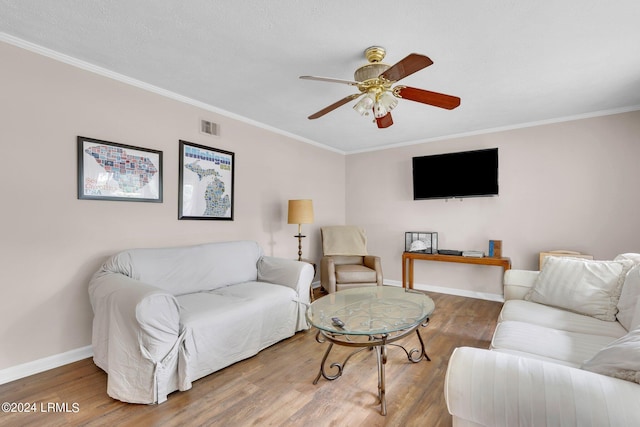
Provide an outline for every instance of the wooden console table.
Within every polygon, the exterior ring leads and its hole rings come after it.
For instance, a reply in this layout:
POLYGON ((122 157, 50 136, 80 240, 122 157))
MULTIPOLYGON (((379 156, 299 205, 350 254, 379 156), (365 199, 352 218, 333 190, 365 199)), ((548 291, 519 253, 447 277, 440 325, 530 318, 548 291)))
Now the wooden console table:
POLYGON ((446 262, 460 263, 481 265, 498 266, 502 267, 504 271, 510 270, 511 266, 510 258, 483 257, 481 258, 452 255, 432 254, 409 252, 404 252, 402 256, 402 285, 404 288, 413 289, 414 275, 414 260, 424 260, 446 262), (408 267, 408 275, 407 272, 407 265, 408 267))

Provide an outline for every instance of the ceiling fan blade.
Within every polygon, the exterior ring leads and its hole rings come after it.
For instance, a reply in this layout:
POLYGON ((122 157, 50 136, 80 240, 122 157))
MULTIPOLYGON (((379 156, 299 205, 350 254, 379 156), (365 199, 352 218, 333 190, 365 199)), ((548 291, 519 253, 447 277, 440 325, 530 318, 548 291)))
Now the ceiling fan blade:
POLYGON ((324 77, 312 76, 300 76, 299 79, 312 80, 321 81, 335 83, 348 84, 346 85, 357 86, 358 82, 340 79, 324 77))
POLYGON ((361 96, 363 94, 359 93, 358 94, 354 94, 346 97, 334 103, 315 113, 309 116, 308 119, 312 120, 320 117, 355 99, 361 96))
POLYGON ((450 110, 459 106, 461 101, 459 97, 444 94, 411 87, 402 86, 398 86, 392 90, 397 97, 414 101, 450 110))
POLYGON ((433 64, 431 59, 424 55, 412 53, 388 69, 379 76, 380 77, 390 81, 395 82, 400 80, 416 72, 433 64))
POLYGON ((386 115, 380 118, 376 118, 376 121, 378 128, 386 128, 394 124, 392 118, 391 113, 387 113, 386 115))

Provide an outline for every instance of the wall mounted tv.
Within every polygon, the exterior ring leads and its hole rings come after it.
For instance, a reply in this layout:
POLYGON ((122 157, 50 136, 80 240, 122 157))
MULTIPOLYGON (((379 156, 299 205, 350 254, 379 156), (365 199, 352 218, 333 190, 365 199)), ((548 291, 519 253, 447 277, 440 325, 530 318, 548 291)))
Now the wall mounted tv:
POLYGON ((493 196, 498 195, 498 148, 487 149, 417 157, 413 157, 413 186, 414 200, 493 196))

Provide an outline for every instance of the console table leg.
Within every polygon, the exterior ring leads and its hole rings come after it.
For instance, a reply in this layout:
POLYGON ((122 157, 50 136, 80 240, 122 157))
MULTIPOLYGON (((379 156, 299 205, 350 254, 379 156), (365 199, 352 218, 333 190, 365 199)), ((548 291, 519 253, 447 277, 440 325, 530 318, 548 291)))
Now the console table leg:
POLYGON ((407 285, 406 284, 406 265, 407 261, 403 255, 402 260, 402 287, 406 289, 407 285))
POLYGON ((414 264, 413 259, 409 259, 409 268, 408 287, 409 289, 413 289, 414 279, 414 264))

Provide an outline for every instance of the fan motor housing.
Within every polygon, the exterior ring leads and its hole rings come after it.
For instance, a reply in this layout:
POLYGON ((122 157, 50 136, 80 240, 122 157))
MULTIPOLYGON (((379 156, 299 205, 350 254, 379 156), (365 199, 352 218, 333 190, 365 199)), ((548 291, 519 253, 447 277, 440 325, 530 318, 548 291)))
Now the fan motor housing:
POLYGON ((370 63, 359 68, 355 71, 354 76, 355 81, 360 82, 365 82, 363 81, 379 78, 377 77, 391 67, 387 64, 381 63, 370 63))

